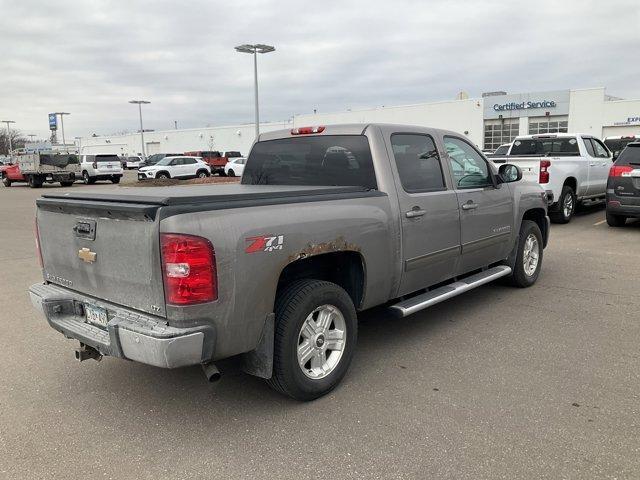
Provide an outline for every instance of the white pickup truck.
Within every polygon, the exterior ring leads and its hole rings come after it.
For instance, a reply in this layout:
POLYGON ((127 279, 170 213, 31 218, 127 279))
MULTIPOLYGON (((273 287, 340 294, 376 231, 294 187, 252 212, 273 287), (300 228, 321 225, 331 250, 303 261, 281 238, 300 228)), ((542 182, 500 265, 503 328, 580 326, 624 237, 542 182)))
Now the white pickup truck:
POLYGON ((496 164, 504 163, 515 164, 521 168, 525 179, 538 182, 546 191, 549 204, 549 216, 554 223, 568 223, 573 216, 577 204, 585 200, 604 199, 609 171, 612 164, 612 154, 601 140, 589 135, 581 134, 559 133, 553 134, 531 135, 516 137, 506 157, 490 158, 496 164))

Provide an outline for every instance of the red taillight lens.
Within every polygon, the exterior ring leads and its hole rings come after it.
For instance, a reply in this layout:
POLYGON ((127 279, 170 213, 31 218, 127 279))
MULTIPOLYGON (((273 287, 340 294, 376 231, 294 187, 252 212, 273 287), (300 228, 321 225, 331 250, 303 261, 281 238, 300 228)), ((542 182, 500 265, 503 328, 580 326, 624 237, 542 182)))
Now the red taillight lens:
POLYGON ((622 174, 629 173, 634 170, 631 166, 618 166, 614 165, 610 168, 609 175, 611 177, 620 177, 624 175, 622 174))
POLYGON ((195 236, 178 234, 161 234, 161 247, 163 274, 165 289, 165 297, 167 303, 181 306, 209 302, 216 300, 218 295, 217 288, 217 275, 214 248, 207 239, 195 236))
POLYGON ((39 229, 37 221, 37 216, 34 223, 34 230, 35 240, 38 258, 40 268, 44 268, 43 260, 40 242, 39 237, 39 229))
POLYGON ((305 127, 295 128, 291 130, 291 135, 299 135, 310 134, 321 133, 325 130, 325 126, 317 126, 313 127, 305 127))
POLYGON ((551 162, 548 160, 541 160, 539 166, 539 183, 544 184, 549 183, 549 178, 550 180, 548 169, 551 165, 551 162))

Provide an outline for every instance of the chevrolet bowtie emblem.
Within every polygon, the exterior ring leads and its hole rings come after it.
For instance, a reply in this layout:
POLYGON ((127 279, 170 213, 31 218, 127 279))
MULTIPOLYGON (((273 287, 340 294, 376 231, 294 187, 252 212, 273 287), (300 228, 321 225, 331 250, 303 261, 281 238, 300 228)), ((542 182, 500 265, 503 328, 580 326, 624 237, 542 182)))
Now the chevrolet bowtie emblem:
POLYGON ((97 255, 97 253, 89 251, 91 250, 87 248, 83 248, 78 251, 78 257, 82 260, 87 263, 91 263, 95 262, 97 255))

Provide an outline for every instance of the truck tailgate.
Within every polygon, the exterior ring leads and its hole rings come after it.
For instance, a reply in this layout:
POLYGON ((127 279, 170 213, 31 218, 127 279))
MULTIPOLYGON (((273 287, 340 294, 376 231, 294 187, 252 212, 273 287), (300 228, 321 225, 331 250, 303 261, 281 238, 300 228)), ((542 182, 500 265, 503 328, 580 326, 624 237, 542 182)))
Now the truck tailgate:
POLYGON ((45 279, 49 282, 95 297, 138 310, 157 315, 165 315, 164 291, 159 256, 159 228, 155 213, 158 207, 105 201, 83 201, 71 199, 42 198, 37 201, 37 222, 42 255, 45 279))
POLYGON ((538 183, 539 179, 540 163, 541 160, 548 160, 548 158, 538 157, 529 157, 508 156, 493 158, 491 160, 498 165, 506 163, 517 165, 522 170, 523 176, 523 180, 530 181, 538 183))

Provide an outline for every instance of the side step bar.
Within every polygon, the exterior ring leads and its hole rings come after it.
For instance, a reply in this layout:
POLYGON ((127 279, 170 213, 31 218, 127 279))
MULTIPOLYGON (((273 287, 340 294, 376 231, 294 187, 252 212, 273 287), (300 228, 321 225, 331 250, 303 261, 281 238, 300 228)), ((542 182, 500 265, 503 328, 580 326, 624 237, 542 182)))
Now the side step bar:
POLYGON ((497 279, 508 275, 513 271, 510 267, 500 265, 470 276, 451 284, 446 285, 400 302, 389 307, 395 316, 404 317, 456 296, 497 279))

